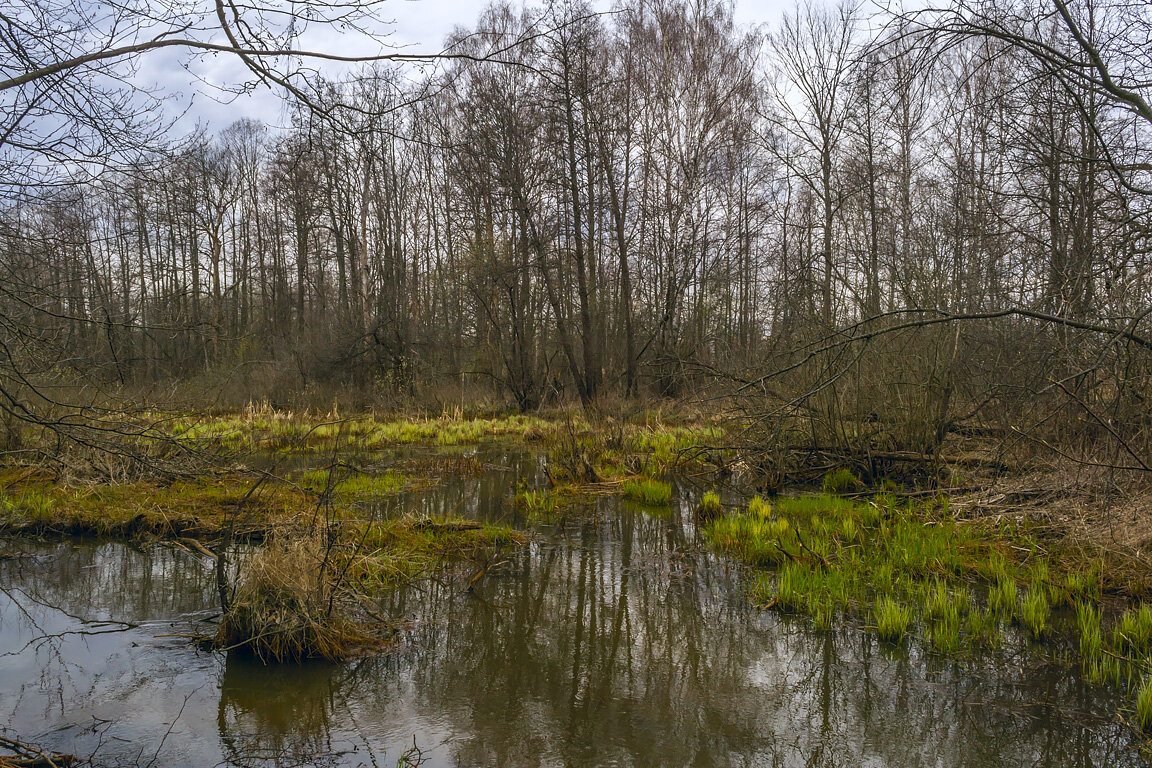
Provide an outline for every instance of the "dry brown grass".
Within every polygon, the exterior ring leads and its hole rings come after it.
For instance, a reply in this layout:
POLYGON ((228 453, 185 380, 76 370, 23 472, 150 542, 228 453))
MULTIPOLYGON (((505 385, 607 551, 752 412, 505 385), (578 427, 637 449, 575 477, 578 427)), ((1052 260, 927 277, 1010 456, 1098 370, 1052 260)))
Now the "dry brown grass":
POLYGON ((1085 559, 1104 560, 1103 587, 1109 592, 1146 599, 1152 596, 1152 483, 1142 478, 1127 476, 1122 484, 1104 468, 1088 468, 1064 464, 1050 464, 1043 469, 1010 477, 973 479, 973 484, 982 490, 951 496, 952 507, 960 516, 1016 522, 1038 533, 1048 547, 1074 553, 1085 559))
POLYGON ((216 638, 217 645, 223 648, 245 650, 265 663, 297 662, 308 658, 341 659, 357 649, 382 643, 387 639, 370 631, 363 621, 349 619, 351 596, 335 569, 331 547, 317 534, 294 536, 281 532, 247 560, 216 638))
POLYGON ((296 662, 311 658, 335 660, 379 647, 390 640, 396 627, 370 609, 379 591, 415 577, 466 562, 483 566, 477 571, 485 574, 506 547, 516 547, 528 540, 524 535, 507 528, 465 520, 405 519, 375 522, 337 521, 311 531, 285 526, 277 527, 263 546, 243 561, 214 644, 220 648, 246 651, 265 663, 296 662))

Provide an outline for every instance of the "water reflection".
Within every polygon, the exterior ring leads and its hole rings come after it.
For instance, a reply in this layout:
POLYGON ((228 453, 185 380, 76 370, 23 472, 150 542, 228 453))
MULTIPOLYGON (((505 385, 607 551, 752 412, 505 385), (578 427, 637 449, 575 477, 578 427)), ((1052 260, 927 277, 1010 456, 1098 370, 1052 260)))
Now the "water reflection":
POLYGON ((211 574, 206 571, 201 558, 177 549, 155 546, 140 550, 121 544, 67 541, 48 543, 13 539, 5 543, 0 561, 0 585, 16 585, 61 611, 93 620, 142 622, 211 608, 211 574))
MULTIPOLYGON (((917 649, 893 650, 854 630, 815 634, 804 623, 748 608, 741 597, 740 574, 699 548, 685 509, 657 518, 604 499, 598 521, 544 533, 468 595, 453 577, 428 580, 388 596, 381 608, 414 621, 395 651, 338 665, 266 668, 239 657, 201 654, 151 626, 51 643, 57 662, 47 663, 43 650, 0 657, 0 698, 12 712, 11 725, 69 752, 98 743, 87 731, 95 718, 111 723, 100 735, 106 762, 132 763, 155 752, 162 763, 194 765, 391 765, 415 739, 432 766, 745 766, 1141 766, 1125 730, 1114 722, 1117 700, 1066 670, 1036 665, 1029 655, 1011 649, 977 661, 942 661, 917 649)), ((211 604, 210 575, 204 562, 170 550, 135 551, 122 546, 34 546, 28 551, 39 556, 0 565, 6 596, 0 604, 0 639, 12 649, 41 629, 77 626, 76 616, 155 621, 201 610, 211 604)), ((508 515, 508 481, 474 479, 420 494, 421 503, 451 506, 482 516, 508 515)))
POLYGON ((384 517, 411 515, 427 517, 461 516, 522 525, 524 521, 512 502, 516 488, 520 484, 535 488, 543 487, 547 481, 547 468, 544 455, 488 446, 483 448, 456 449, 446 456, 444 452, 417 451, 382 459, 376 464, 376 469, 397 466, 403 470, 409 464, 420 466, 430 462, 434 473, 436 461, 448 459, 449 463, 459 458, 468 459, 469 468, 461 474, 446 474, 432 487, 397 496, 385 497, 375 504, 377 513, 384 517))
POLYGON ((230 763, 237 765, 295 762, 294 758, 314 764, 321 756, 330 764, 340 764, 341 751, 330 737, 340 731, 340 724, 334 720, 340 710, 338 703, 349 684, 349 672, 355 665, 339 665, 319 662, 305 664, 298 667, 266 666, 240 654, 228 654, 221 678, 217 725, 223 751, 230 763))

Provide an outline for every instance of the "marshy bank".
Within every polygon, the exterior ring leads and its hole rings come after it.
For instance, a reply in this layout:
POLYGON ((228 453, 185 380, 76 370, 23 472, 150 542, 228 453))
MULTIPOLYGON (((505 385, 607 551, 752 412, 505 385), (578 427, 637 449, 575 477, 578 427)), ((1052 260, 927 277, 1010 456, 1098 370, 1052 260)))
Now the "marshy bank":
MULTIPOLYGON (((0 631, 13 654, 0 660, 0 693, 12 731, 54 750, 130 765, 142 754, 181 764, 394 763, 415 741, 434 765, 792 763, 990 766, 1036 762, 1143 766, 1136 700, 1146 648, 1141 607, 1093 553, 1056 549, 1044 532, 1006 519, 969 519, 932 497, 816 495, 755 500, 690 463, 693 446, 716 438, 711 425, 593 429, 562 421, 512 437, 489 425, 461 442, 437 437, 332 455, 337 437, 322 450, 261 447, 215 478, 65 486, 35 473, 11 477, 5 492, 0 631), (262 664, 260 653, 243 652, 244 639, 267 633, 286 641, 262 660, 297 659, 333 597, 356 622, 348 633, 360 652, 294 664, 262 664), (226 652, 204 650, 190 639, 223 637, 216 555, 227 531, 234 535, 232 597, 280 623, 242 626, 226 652), (1079 619, 1099 622, 1099 654, 1082 653, 1079 619), (140 520, 144 522, 94 529, 95 520, 140 520), (1107 660, 1127 656, 1123 674, 1107 660)), ((469 434, 443 418, 430 435, 469 434)))
POLYGON ((484 465, 446 457, 412 457, 403 465, 419 474, 408 474, 389 465, 355 466, 336 461, 317 469, 245 471, 241 465, 213 476, 169 482, 146 480, 114 484, 52 482, 44 473, 14 467, 7 473, 5 493, 0 499, 0 534, 46 538, 85 537, 141 543, 160 541, 214 560, 221 622, 213 636, 196 637, 221 649, 246 651, 266 662, 296 661, 316 657, 334 660, 385 644, 394 633, 390 621, 369 607, 377 594, 402 582, 452 569, 472 569, 478 578, 510 548, 524 545, 527 535, 508 526, 455 517, 450 510, 395 510, 396 497, 440 482, 444 474, 468 475, 484 465))
POLYGON ((1101 558, 1049 541, 1013 521, 957 519, 944 501, 914 503, 880 493, 868 500, 852 500, 830 495, 778 499, 771 503, 757 496, 743 508, 706 522, 704 534, 714 547, 754 567, 756 574, 751 593, 757 603, 787 613, 808 614, 818 629, 849 621, 875 631, 883 641, 896 645, 910 638, 941 655, 968 654, 1022 643, 1064 665, 1079 667, 1090 681, 1111 683, 1133 691, 1136 697, 1123 714, 1138 731, 1152 728, 1152 691, 1148 660, 1152 645, 1152 605, 1124 599, 1125 581, 1117 581, 1101 558))

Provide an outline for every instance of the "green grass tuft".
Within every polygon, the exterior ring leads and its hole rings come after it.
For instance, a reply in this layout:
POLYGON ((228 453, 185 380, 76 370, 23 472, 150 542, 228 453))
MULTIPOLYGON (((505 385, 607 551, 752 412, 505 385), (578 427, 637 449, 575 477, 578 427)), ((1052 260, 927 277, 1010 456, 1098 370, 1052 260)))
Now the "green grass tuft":
POLYGON ((1050 613, 1049 603, 1044 589, 1037 585, 1032 588, 1023 602, 1021 616, 1024 624, 1034 639, 1039 639, 1047 632, 1050 613))
POLYGON ((671 484, 661 481, 642 477, 630 479, 624 482, 622 489, 622 493, 625 498, 644 504, 652 506, 661 506, 669 504, 671 500, 672 490, 671 484))
POLYGON ((841 468, 826 473, 823 479, 822 489, 825 494, 832 495, 842 495, 860 490, 864 485, 850 469, 841 468))
POLYGON ((956 654, 960 649, 960 620, 955 605, 950 603, 948 608, 941 617, 932 623, 929 628, 929 638, 933 647, 939 652, 947 654, 956 654))
POLYGON ((982 608, 977 607, 971 609, 966 616, 964 622, 964 631, 966 636, 971 643, 992 646, 997 645, 1000 639, 998 622, 993 612, 982 608))
POLYGON ((912 611, 899 604, 890 597, 884 597, 875 605, 874 616, 880 638, 886 642, 897 643, 906 635, 912 620, 912 611))
POLYGON ((702 520, 706 521, 720 518, 723 514, 723 508, 720 497, 716 492, 708 491, 702 497, 697 512, 697 516, 702 520))
POLYGON ((302 472, 295 480, 301 487, 316 493, 322 493, 329 489, 333 496, 341 497, 346 500, 365 500, 395 494, 408 488, 412 481, 402 473, 390 470, 378 475, 358 473, 343 478, 327 469, 321 469, 302 472), (334 483, 330 489, 329 483, 334 483))
POLYGON ((29 487, 5 494, 0 497, 0 513, 5 518, 15 523, 34 525, 50 521, 56 505, 55 500, 48 492, 39 488, 29 487))
POLYGON ((558 511, 560 507, 560 495, 554 490, 549 489, 535 490, 521 490, 515 497, 515 504, 524 511, 529 522, 534 524, 555 522, 558 516, 558 511))
POLYGON ((771 517, 772 512, 771 505, 760 496, 756 495, 750 501, 748 507, 748 514, 756 518, 767 519, 771 517))
POLYGON ((807 604, 807 584, 809 580, 806 570, 803 566, 793 563, 787 563, 779 572, 775 602, 778 607, 784 610, 798 610, 807 604))
POLYGON ((1148 655, 1152 648, 1152 606, 1141 604, 1140 608, 1127 610, 1122 615, 1119 621, 1113 629, 1113 645, 1121 653, 1129 656, 1140 657, 1148 655))
POLYGON ((1079 644, 1079 649, 1082 669, 1088 674, 1089 679, 1100 679, 1102 670, 1101 663, 1103 653, 1104 641, 1099 611, 1091 604, 1084 602, 1076 602, 1076 615, 1079 644))
POLYGON ((1016 582, 1012 577, 1003 574, 998 577, 995 585, 989 593, 989 606, 993 613, 1005 620, 1010 620, 1016 616, 1018 601, 1018 588, 1016 582))
POLYGON ((1146 732, 1152 732, 1152 678, 1146 678, 1139 689, 1136 700, 1136 709, 1137 721, 1141 729, 1146 732))

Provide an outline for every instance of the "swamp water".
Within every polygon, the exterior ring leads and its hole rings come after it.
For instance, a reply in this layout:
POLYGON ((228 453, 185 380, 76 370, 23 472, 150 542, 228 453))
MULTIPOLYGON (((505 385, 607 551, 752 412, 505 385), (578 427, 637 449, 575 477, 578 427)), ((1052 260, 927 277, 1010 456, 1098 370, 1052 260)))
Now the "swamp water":
MULTIPOLYGON (((392 765, 415 744, 426 766, 981 766, 1142 766, 1129 732, 1116 721, 1117 694, 1083 683, 1075 671, 1038 663, 1020 642, 980 658, 941 659, 914 644, 892 649, 856 627, 817 633, 806 620, 755 609, 746 602, 740 569, 707 552, 696 537, 689 502, 658 513, 602 497, 596 520, 536 529, 535 539, 466 594, 463 579, 446 576, 421 581, 387 596, 382 609, 412 622, 393 651, 338 664, 265 667, 237 655, 199 651, 180 635, 211 630, 202 621, 213 614, 213 567, 205 558, 163 546, 138 549, 120 543, 7 541, 0 549, 0 722, 12 736, 111 765, 392 765)), ((390 500, 384 507, 426 514, 457 514, 522 524, 511 500, 517 480, 540 484, 543 460, 532 455, 487 453, 487 470, 390 500)))

